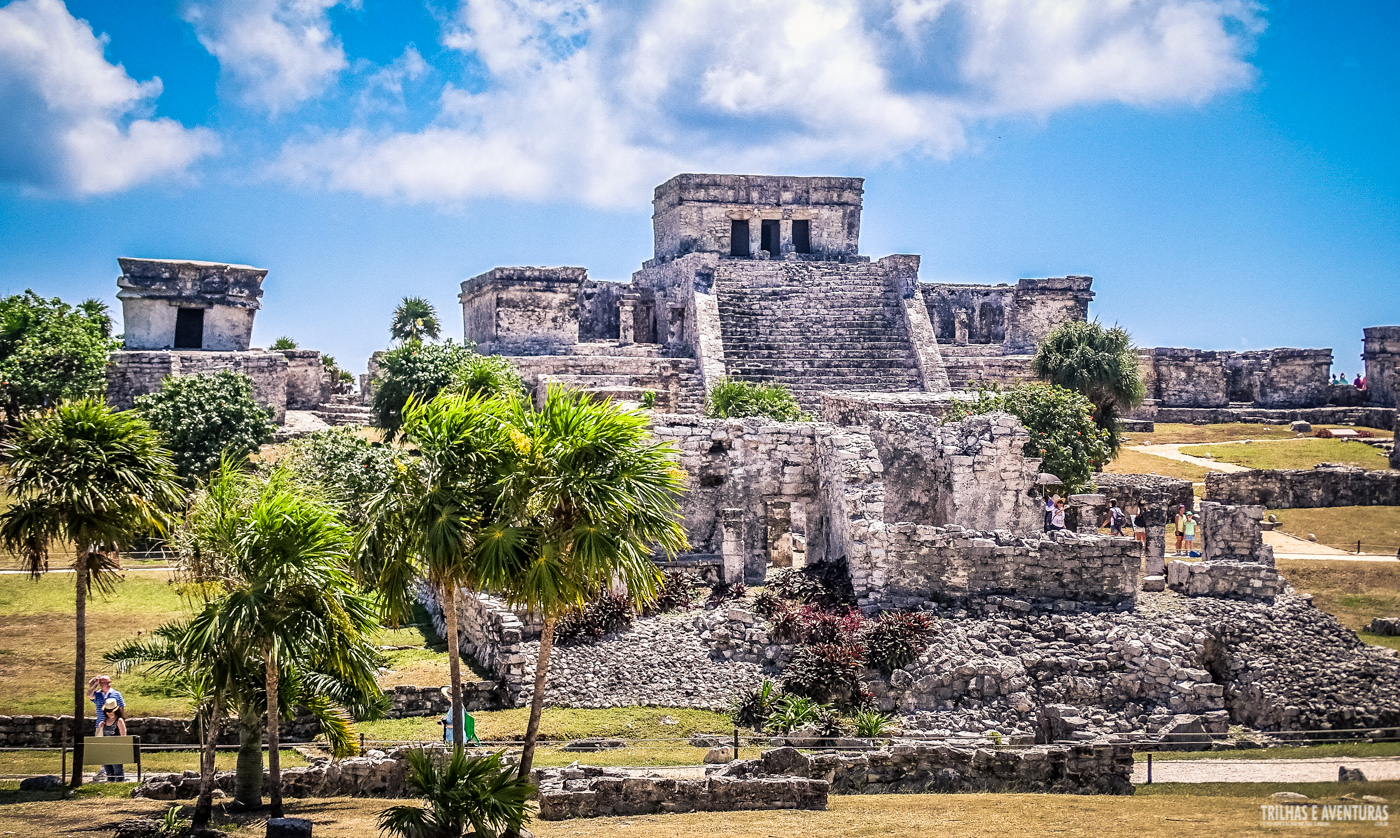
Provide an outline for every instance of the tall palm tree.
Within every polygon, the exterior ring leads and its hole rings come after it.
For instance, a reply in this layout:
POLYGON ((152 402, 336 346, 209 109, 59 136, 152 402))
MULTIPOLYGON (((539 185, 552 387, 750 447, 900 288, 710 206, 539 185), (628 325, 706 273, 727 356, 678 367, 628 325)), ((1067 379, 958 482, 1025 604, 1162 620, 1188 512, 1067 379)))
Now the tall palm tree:
POLYGON ((1110 446, 1116 454, 1120 444, 1117 421, 1122 411, 1141 404, 1145 396, 1145 385, 1139 370, 1137 355, 1129 334, 1121 327, 1106 328, 1097 321, 1066 321, 1055 328, 1038 346, 1032 362, 1032 369, 1041 380, 1083 394, 1094 406, 1093 420, 1101 428, 1110 432, 1110 446))
POLYGON ((502 478, 496 520, 479 539, 477 569, 481 585, 504 592, 511 603, 528 607, 544 617, 529 718, 519 772, 521 778, 529 776, 539 729, 555 625, 564 611, 580 605, 605 586, 619 582, 637 605, 654 599, 660 574, 650 556, 655 548, 673 555, 687 546, 677 499, 684 485, 673 446, 653 440, 645 416, 613 404, 551 386, 539 411, 520 401, 511 401, 511 461, 502 478))
POLYGON ((191 620, 190 631, 198 644, 207 648, 226 642, 232 655, 258 660, 264 680, 271 816, 283 817, 279 746, 283 675, 300 660, 314 660, 368 695, 376 692, 372 670, 355 664, 356 649, 378 625, 371 597, 359 592, 348 566, 354 536, 340 521, 335 508, 279 469, 266 478, 247 477, 226 466, 215 477, 211 492, 213 509, 204 523, 214 534, 209 543, 217 548, 188 557, 187 573, 215 589, 204 609, 191 620), (246 481, 247 489, 240 495, 238 481, 246 481))
POLYGON ((405 343, 412 341, 421 341, 426 338, 436 340, 439 336, 441 327, 435 307, 425 299, 420 297, 404 297, 395 309, 391 326, 391 337, 395 340, 405 343))
POLYGON ((503 466, 510 460, 510 439, 506 429, 512 402, 487 395, 459 391, 446 393, 426 403, 412 398, 404 409, 403 437, 420 455, 400 468, 397 479, 369 506, 369 522, 358 549, 360 582, 378 591, 386 619, 398 620, 407 616, 411 608, 410 586, 420 576, 438 592, 447 626, 453 742, 463 744, 462 680, 458 629, 457 598, 460 588, 479 589, 479 577, 473 559, 480 533, 491 520, 503 466))
POLYGON ((4 486, 17 502, 0 516, 0 544, 21 555, 34 578, 48 570, 48 553, 55 542, 70 542, 74 549, 76 632, 73 738, 74 750, 72 786, 81 786, 83 739, 91 730, 86 719, 86 603, 93 589, 110 589, 109 571, 116 567, 111 554, 128 549, 136 538, 166 529, 172 511, 183 502, 183 492, 168 451, 163 448, 159 435, 139 416, 130 412, 115 412, 99 401, 85 399, 63 403, 26 419, 0 449, 4 486))

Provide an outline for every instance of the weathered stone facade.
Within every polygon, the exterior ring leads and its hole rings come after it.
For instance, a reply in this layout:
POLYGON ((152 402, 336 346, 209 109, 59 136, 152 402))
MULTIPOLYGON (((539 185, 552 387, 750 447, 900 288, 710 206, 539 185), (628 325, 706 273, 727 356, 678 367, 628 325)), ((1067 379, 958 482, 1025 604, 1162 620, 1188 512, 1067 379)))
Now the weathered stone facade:
MULTIPOLYGON (((198 351, 122 351, 109 354, 107 368, 107 403, 118 409, 131 409, 136 397, 156 392, 166 377, 191 375, 229 370, 247 375, 252 381, 253 398, 258 404, 272 409, 273 420, 280 424, 284 419, 287 408, 289 363, 285 353, 255 351, 233 352, 198 351)), ((321 366, 317 354, 316 365, 321 366)))
POLYGON ((1203 539, 1203 558, 1205 562, 1226 561, 1255 562, 1274 566, 1273 548, 1263 543, 1261 523, 1265 513, 1264 506, 1223 504, 1212 501, 1204 501, 1199 504, 1199 516, 1203 539))
POLYGON ((1378 326, 1364 329, 1363 354, 1367 384, 1371 404, 1381 407, 1393 407, 1397 405, 1397 396, 1400 392, 1400 326, 1378 326))
POLYGON ((1153 348, 1139 350, 1139 365, 1146 385, 1147 397, 1155 407, 1224 408, 1232 404, 1251 405, 1265 409, 1312 408, 1326 405, 1330 398, 1329 374, 1332 358, 1331 349, 1300 349, 1284 348, 1243 352, 1213 351, 1179 348, 1153 348))
POLYGON ((285 391, 285 405, 287 410, 314 410, 330 400, 330 381, 321 359, 321 353, 314 350, 298 350, 278 350, 287 360, 285 391))
POLYGON ((1349 506, 1400 506, 1400 472, 1393 469, 1369 470, 1332 464, 1321 464, 1311 469, 1254 470, 1234 473, 1211 473, 1206 476, 1206 498, 1220 503, 1251 505, 1270 509, 1319 508, 1349 506))
POLYGON ((249 348, 255 312, 260 308, 261 284, 268 271, 250 266, 197 261, 123 258, 118 260, 123 272, 118 281, 123 311, 124 343, 128 350, 168 350, 172 349, 230 351, 243 351, 249 348))
POLYGON ((1235 599, 1273 601, 1284 590, 1285 582, 1272 566, 1263 563, 1222 560, 1223 561, 1199 562, 1173 561, 1167 564, 1167 587, 1190 596, 1205 596, 1235 599))

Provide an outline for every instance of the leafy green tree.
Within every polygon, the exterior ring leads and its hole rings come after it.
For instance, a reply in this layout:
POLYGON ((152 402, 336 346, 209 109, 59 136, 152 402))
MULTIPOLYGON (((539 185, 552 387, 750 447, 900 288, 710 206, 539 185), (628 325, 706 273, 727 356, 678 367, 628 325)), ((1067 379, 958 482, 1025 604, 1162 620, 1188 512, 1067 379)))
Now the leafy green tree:
POLYGON ((82 784, 82 739, 92 731, 84 717, 89 700, 86 690, 86 603, 93 589, 104 590, 111 586, 110 572, 116 568, 110 555, 129 548, 137 537, 164 531, 184 497, 169 455, 155 430, 133 412, 114 412, 99 401, 84 399, 64 403, 25 419, 11 437, 0 445, 3 484, 15 503, 0 516, 0 545, 20 555, 35 578, 47 570, 50 547, 67 541, 75 550, 76 647, 74 677, 73 763, 72 786, 82 784))
POLYGON ((420 297, 405 297, 395 309, 390 329, 392 338, 405 344, 416 342, 421 342, 425 339, 436 340, 439 336, 441 328, 435 307, 425 299, 420 297))
POLYGON ((506 393, 521 390, 520 377, 507 360, 498 356, 485 357, 478 355, 469 347, 449 341, 439 344, 409 343, 385 354, 381 362, 382 375, 375 381, 372 405, 376 423, 391 439, 398 434, 405 406, 412 397, 427 402, 445 390, 462 390, 468 392, 506 393))
POLYGON ((655 548, 673 556, 687 545, 677 498, 683 488, 683 474, 676 464, 677 451, 668 443, 658 443, 650 436, 646 415, 553 386, 537 412, 522 400, 510 400, 510 458, 501 480, 498 518, 477 541, 479 586, 505 593, 509 601, 541 613, 544 621, 519 777, 529 777, 538 733, 555 626, 563 612, 584 605, 592 593, 617 581, 638 606, 654 599, 661 577, 650 556, 655 548))
POLYGON ((275 351, 280 350, 294 350, 298 348, 297 342, 293 339, 286 336, 276 338, 271 345, 270 349, 275 351))
POLYGON ((302 482, 320 487, 330 499, 339 506, 347 524, 358 529, 367 523, 369 506, 397 477, 399 468, 394 448, 369 441, 350 427, 344 426, 321 431, 293 440, 279 463, 292 471, 302 482))
MULTIPOLYGON (((264 479, 243 474, 227 459, 210 485, 208 506, 195 512, 192 526, 202 533, 198 538, 211 549, 182 555, 181 568, 186 577, 212 589, 205 607, 191 620, 190 631, 196 643, 208 649, 226 643, 231 656, 260 662, 264 678, 271 816, 283 817, 280 770, 279 709, 284 707, 282 674, 300 661, 317 661, 366 696, 377 693, 372 667, 355 664, 356 650, 367 651, 367 637, 378 628, 372 597, 359 592, 348 566, 353 540, 352 532, 340 521, 338 510, 297 481, 286 469, 277 469, 264 479)), ((303 704, 315 696, 300 695, 303 704)))
POLYGON ((1070 321, 1062 322, 1038 345, 1031 368, 1042 381, 1083 394, 1092 403, 1094 423, 1110 434, 1109 443, 1114 454, 1119 448, 1118 419, 1123 411, 1141 404, 1145 396, 1145 385, 1139 369, 1137 355, 1129 334, 1121 327, 1106 328, 1097 321, 1070 321))
POLYGON ((329 376, 334 390, 338 392, 348 392, 355 382, 355 377, 349 372, 340 368, 334 356, 323 354, 321 357, 323 368, 329 376))
POLYGON ((405 411, 403 434, 419 455, 398 466, 395 477, 369 507, 369 524, 360 543, 358 573, 362 583, 378 592, 385 617, 396 622, 411 613, 411 583, 420 576, 435 589, 442 605, 447 631, 454 743, 463 743, 460 655, 456 599, 460 588, 479 589, 481 582, 474 551, 497 503, 499 483, 509 465, 513 448, 508 432, 509 401, 459 391, 444 394, 428 402, 411 399, 405 411))
POLYGON ((463 749, 457 748, 440 758, 421 749, 406 751, 407 767, 406 780, 415 795, 424 798, 428 807, 394 806, 382 811, 377 822, 381 830, 399 838, 462 838, 468 834, 487 838, 518 833, 529 820, 528 801, 536 789, 527 780, 511 776, 513 772, 501 765, 501 754, 470 758, 463 749))
POLYGON ((778 384, 767 385, 727 378, 719 381, 707 396, 705 415, 712 418, 730 418, 763 417, 786 422, 799 421, 804 418, 801 408, 795 397, 785 386, 778 384))
POLYGON ((110 338, 111 322, 104 305, 97 301, 86 301, 75 309, 57 298, 45 299, 28 290, 23 294, 0 299, 0 397, 7 425, 16 426, 25 414, 54 404, 61 400, 100 395, 104 392, 107 354, 120 348, 120 342, 110 338))
POLYGON ((1030 438, 1024 447, 1025 456, 1042 458, 1041 471, 1057 476, 1071 492, 1088 486, 1092 472, 1106 464, 1111 458, 1110 434, 1093 421, 1093 407, 1084 396, 1061 387, 1028 382, 1004 392, 994 386, 979 391, 974 402, 954 402, 945 418, 945 422, 957 421, 971 415, 1002 411, 1016 417, 1029 430, 1030 438))
POLYGON ((188 481, 205 476, 216 468, 225 453, 241 458, 255 452, 270 438, 275 427, 270 420, 272 409, 259 406, 253 399, 251 379, 247 375, 226 370, 213 373, 167 377, 158 391, 135 399, 135 409, 161 434, 172 451, 178 473, 188 481))

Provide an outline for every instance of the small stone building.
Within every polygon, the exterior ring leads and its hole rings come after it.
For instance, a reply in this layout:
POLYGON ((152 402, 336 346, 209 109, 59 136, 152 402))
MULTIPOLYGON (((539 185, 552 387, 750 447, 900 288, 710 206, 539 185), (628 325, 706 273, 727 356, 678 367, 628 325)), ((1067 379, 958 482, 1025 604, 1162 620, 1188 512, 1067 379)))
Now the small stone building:
POLYGON ((254 318, 261 306, 262 284, 268 270, 249 266, 190 260, 123 259, 117 259, 122 270, 118 282, 124 327, 124 350, 109 355, 107 371, 107 402, 118 409, 130 409, 137 397, 157 391, 166 377, 231 370, 251 377, 255 401, 273 410, 274 421, 282 424, 287 410, 313 410, 327 400, 330 384, 318 352, 307 350, 267 351, 250 347, 254 318))

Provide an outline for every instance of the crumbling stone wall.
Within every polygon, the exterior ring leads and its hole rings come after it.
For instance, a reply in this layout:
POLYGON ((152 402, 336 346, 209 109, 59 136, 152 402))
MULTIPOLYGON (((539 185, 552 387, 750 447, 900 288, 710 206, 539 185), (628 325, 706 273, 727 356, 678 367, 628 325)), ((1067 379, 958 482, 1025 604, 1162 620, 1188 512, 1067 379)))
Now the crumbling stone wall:
POLYGON ((459 301, 462 305, 466 339, 475 342, 484 353, 517 354, 546 354, 578 344, 580 331, 579 292, 588 272, 583 267, 499 267, 462 282, 459 301))
POLYGON ((1199 515, 1203 539, 1203 558, 1205 562, 1226 561, 1257 562, 1273 567, 1274 562, 1272 547, 1263 543, 1261 521, 1265 513, 1264 507, 1251 505, 1230 505, 1204 500, 1200 505, 1199 515))
POLYGON ((1173 561, 1167 564, 1167 586, 1188 596, 1206 596, 1233 599, 1272 601, 1284 591, 1285 581, 1271 565, 1258 562, 1244 562, 1229 560, 1207 562, 1173 561))
POLYGON ((329 400, 330 381, 322 363, 320 352, 312 350, 298 350, 280 350, 280 352, 287 360, 286 385, 286 410, 313 410, 329 400))
POLYGON ((131 409, 136 397, 155 392, 167 376, 179 376, 228 370, 248 375, 252 381, 253 397, 258 404, 272 408, 274 421, 280 424, 284 421, 286 408, 288 360, 282 352, 224 352, 202 351, 175 352, 153 351, 122 351, 109 354, 107 368, 107 403, 118 410, 131 409))
MULTIPOLYGON (((512 706, 516 697, 525 689, 525 657, 522 644, 529 638, 538 636, 542 622, 528 614, 515 611, 500 600, 487 595, 463 590, 456 595, 459 647, 463 653, 494 674, 499 680, 499 689, 504 706, 512 706)), ((440 636, 447 637, 447 629, 437 592, 430 586, 421 583, 416 591, 417 598, 431 616, 440 636)))
POLYGON ((1380 326, 1363 329, 1363 354, 1367 383, 1371 404, 1380 407, 1392 407, 1397 405, 1397 395, 1400 391, 1400 326, 1380 326))
POLYGON ((1330 397, 1329 374, 1332 358, 1331 349, 1304 349, 1284 348, 1238 352, 1159 347, 1139 349, 1139 365, 1146 385, 1147 397, 1163 408, 1224 408, 1233 403, 1248 403, 1266 409, 1311 408, 1326 405, 1330 397))
POLYGON ((1165 406, 1208 407, 1225 407, 1229 402, 1224 371, 1224 358, 1226 353, 1182 348, 1154 348, 1139 350, 1139 359, 1146 386, 1147 396, 1165 406))
POLYGON ((596 768, 591 766, 571 766, 563 769, 545 769, 535 772, 532 778, 539 786, 539 818, 546 821, 582 818, 670 813, 769 810, 826 810, 829 785, 826 781, 785 776, 736 777, 712 776, 701 779, 638 776, 623 769, 596 768))
POLYGON ((1254 470, 1234 473, 1211 473, 1206 476, 1206 498, 1223 504, 1252 505, 1269 509, 1320 508, 1347 506, 1400 506, 1400 471, 1382 469, 1372 470, 1328 464, 1322 464, 1311 469, 1254 470))
POLYGON ((1090 290, 1093 278, 1086 276, 1067 276, 1036 279, 1020 279, 1015 286, 1000 284, 994 286, 934 283, 919 283, 939 342, 956 345, 997 345, 1000 354, 1030 353, 1041 340, 1060 323, 1069 320, 1086 320, 1088 306, 1095 294, 1090 290))

